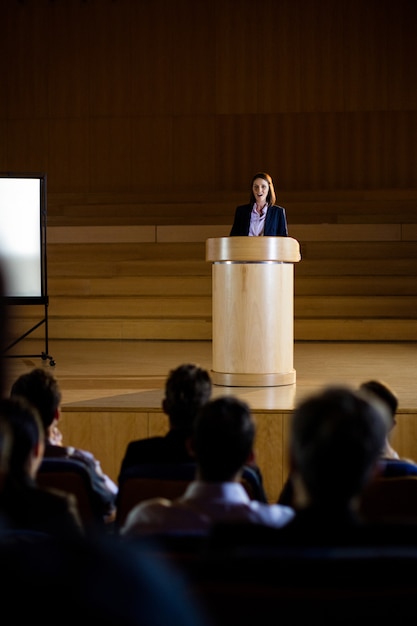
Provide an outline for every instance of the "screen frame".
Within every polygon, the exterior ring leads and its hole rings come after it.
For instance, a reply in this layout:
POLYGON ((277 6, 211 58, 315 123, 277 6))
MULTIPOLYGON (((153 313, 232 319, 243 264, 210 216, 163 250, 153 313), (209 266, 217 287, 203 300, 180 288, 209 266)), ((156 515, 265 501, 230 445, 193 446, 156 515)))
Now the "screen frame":
POLYGON ((15 179, 34 179, 39 180, 39 191, 40 195, 39 202, 39 232, 40 252, 39 256, 40 272, 40 295, 7 295, 7 289, 5 294, 2 298, 6 304, 21 305, 48 305, 47 280, 47 242, 46 238, 47 224, 47 177, 46 173, 20 172, 0 172, 0 178, 15 179))

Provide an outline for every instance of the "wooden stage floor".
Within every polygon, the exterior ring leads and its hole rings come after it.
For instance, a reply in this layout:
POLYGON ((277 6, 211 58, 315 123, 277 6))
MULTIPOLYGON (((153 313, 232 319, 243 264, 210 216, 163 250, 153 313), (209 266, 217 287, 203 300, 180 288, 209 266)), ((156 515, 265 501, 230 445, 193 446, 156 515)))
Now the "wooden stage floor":
MULTIPOLYGON (((63 406, 84 405, 90 408, 137 408, 142 410, 160 408, 165 378, 171 369, 184 362, 193 362, 211 370, 211 342, 143 341, 103 341, 63 340, 49 342, 49 353, 57 363, 52 368, 60 383, 63 393, 63 406)), ((254 410, 291 410, 302 397, 328 384, 346 384, 356 386, 366 379, 375 378, 382 379, 393 387, 398 395, 401 410, 415 410, 417 406, 417 343, 311 342, 294 342, 294 366, 296 370, 296 383, 290 386, 254 388, 232 387, 214 387, 214 396, 225 394, 234 394, 248 402, 254 410)), ((10 351, 11 355, 37 355, 8 358, 6 362, 10 384, 20 374, 38 366, 50 368, 49 361, 43 361, 40 355, 44 349, 43 342, 25 339, 10 351)))

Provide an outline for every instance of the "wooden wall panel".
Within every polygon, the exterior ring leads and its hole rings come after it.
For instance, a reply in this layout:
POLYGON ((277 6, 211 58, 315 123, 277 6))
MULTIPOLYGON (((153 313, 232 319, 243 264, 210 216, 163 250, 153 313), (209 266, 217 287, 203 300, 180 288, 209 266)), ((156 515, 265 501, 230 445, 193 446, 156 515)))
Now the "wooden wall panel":
POLYGON ((49 81, 48 68, 46 64, 48 47, 48 37, 44 36, 48 12, 50 8, 46 0, 41 0, 36 3, 23 3, 15 2, 9 3, 7 7, 2 9, 3 19, 0 19, 0 39, 3 45, 2 55, 7 61, 7 68, 6 81, 2 98, 6 97, 7 105, 7 114, 10 119, 27 119, 32 120, 40 117, 45 118, 48 113, 48 85, 49 81))
POLYGON ((132 176, 131 189, 139 191, 150 191, 154 193, 172 190, 175 185, 174 169, 173 120, 172 116, 164 116, 150 115, 132 118, 131 134, 132 176))
POLYGON ((131 188, 132 174, 131 168, 132 140, 132 128, 130 118, 95 117, 90 120, 90 161, 89 165, 90 177, 90 190, 94 192, 99 190, 116 191, 127 191, 131 188))
MULTIPOLYGON (((177 3, 170 0, 147 0, 139 2, 132 2, 131 13, 131 40, 132 74, 131 78, 132 100, 132 115, 156 116, 167 115, 172 112, 172 94, 176 79, 174 72, 174 64, 175 52, 174 48, 175 20, 177 13, 177 3)), ((187 42, 191 41, 188 35, 187 42)))
MULTIPOLYGON (((90 52, 91 30, 92 23, 85 2, 49 2, 48 11, 45 15, 47 31, 41 34, 48 41, 47 58, 44 65, 44 71, 47 71, 48 81, 48 116, 56 123, 62 121, 64 128, 67 118, 87 119, 90 113, 90 94, 91 56, 90 52)), ((74 128, 75 135, 80 137, 84 130, 74 128)))
POLYGON ((417 3, 412 0, 404 0, 399 3, 392 2, 388 4, 387 20, 389 25, 387 42, 388 92, 387 99, 389 108, 395 110, 417 110, 417 93, 415 81, 410 80, 410 68, 417 67, 416 27, 417 23, 417 3))
POLYGON ((417 108, 412 111, 407 111, 391 112, 389 115, 389 121, 386 126, 387 144, 387 148, 385 157, 387 161, 387 178, 393 187, 404 188, 417 186, 417 154, 416 150, 417 140, 417 108))
MULTIPOLYGON (((90 98, 90 114, 92 118, 104 116, 118 116, 120 124, 123 128, 125 116, 130 114, 132 109, 131 75, 132 70, 131 59, 131 48, 132 44, 130 35, 131 13, 131 0, 119 0, 115 2, 96 2, 89 3, 89 26, 91 38, 89 51, 90 61, 87 66, 90 82, 89 88, 90 98)), ((120 184, 123 188, 123 179, 120 184)), ((114 155, 115 160, 119 155, 114 155)))
MULTIPOLYGON (((175 23, 173 41, 173 47, 170 53, 173 57, 173 72, 174 78, 172 86, 172 114, 185 116, 207 114, 214 115, 216 102, 216 76, 218 69, 215 60, 215 53, 218 40, 215 36, 216 26, 215 3, 211 2, 190 2, 186 0, 175 0, 175 23)), ((210 133, 211 121, 208 121, 207 133, 210 133)))
POLYGON ((308 112, 315 111, 339 111, 344 109, 344 78, 343 69, 345 46, 343 39, 344 9, 345 3, 335 2, 331 0, 325 0, 319 3, 311 0, 298 5, 298 18, 300 26, 300 48, 293 51, 299 57, 300 69, 300 110, 308 112))
POLYGON ((391 35, 389 31, 390 5, 390 0, 369 0, 362 2, 357 0, 343 3, 346 9, 343 30, 343 42, 345 53, 344 63, 340 70, 344 76, 344 91, 345 109, 355 111, 372 111, 385 110, 387 106, 388 85, 387 80, 387 41, 391 35))
POLYGON ((175 116, 173 124, 173 161, 172 165, 174 189, 186 189, 193 190, 206 188, 211 189, 215 188, 216 153, 215 148, 215 125, 213 117, 193 117, 175 116))
POLYGON ((3 140, 4 170, 48 170, 48 192, 87 191, 122 194, 152 190, 157 194, 185 190, 204 192, 247 191, 248 181, 255 170, 266 169, 280 180, 281 188, 289 190, 405 188, 416 186, 417 82, 413 77, 417 56, 417 39, 414 32, 416 5, 410 0, 346 0, 260 1, 237 0, 214 0, 209 3, 181 0, 175 4, 167 0, 87 0, 80 2, 40 0, 36 2, 12 0, 1 7, 0 32, 4 53, 0 62, 5 88, 0 99, 0 118, 6 122, 3 140), (154 171, 161 174, 160 186, 155 190, 149 180, 154 171))
POLYGON ((242 202, 249 201, 250 181, 254 173, 267 167, 268 162, 264 154, 265 140, 269 136, 263 134, 259 122, 259 118, 254 115, 221 115, 216 119, 216 155, 221 155, 221 165, 216 158, 216 186, 219 191, 240 188, 246 190, 242 202))
MULTIPOLYGON (((21 118, 9 119, 6 127, 5 140, 7 148, 5 171, 28 172, 48 172, 50 159, 48 151, 48 140, 49 126, 48 121, 44 118, 21 118)), ((55 156, 59 159, 59 154, 55 156)))
POLYGON ((90 171, 91 151, 98 149, 91 143, 89 134, 90 126, 87 117, 74 117, 54 118, 50 119, 48 129, 48 153, 50 157, 48 161, 48 182, 51 181, 54 187, 59 189, 63 192, 87 192, 90 188, 90 171))
POLYGON ((254 12, 251 18, 254 28, 259 28, 259 34, 253 39, 259 56, 255 73, 252 80, 258 92, 257 110, 262 116, 301 110, 301 61, 299 52, 303 45, 299 20, 300 11, 296 3, 291 0, 283 0, 279 2, 275 0, 265 0, 258 11, 254 12))
POLYGON ((251 0, 241 0, 237 6, 235 0, 223 0, 216 3, 216 29, 213 34, 216 38, 216 110, 218 114, 226 114, 239 115, 257 112, 259 98, 263 97, 262 88, 258 88, 258 69, 261 63, 265 24, 268 22, 268 17, 262 9, 262 2, 255 6, 251 0))

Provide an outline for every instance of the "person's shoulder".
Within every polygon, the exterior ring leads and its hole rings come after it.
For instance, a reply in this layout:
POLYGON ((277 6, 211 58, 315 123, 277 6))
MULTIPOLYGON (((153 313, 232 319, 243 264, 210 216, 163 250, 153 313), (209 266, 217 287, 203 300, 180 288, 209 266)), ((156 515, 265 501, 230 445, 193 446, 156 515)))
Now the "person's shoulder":
POLYGON ((280 527, 285 525, 293 519, 295 514, 294 510, 289 506, 278 504, 268 504, 252 500, 251 503, 251 507, 265 523, 269 524, 275 527, 280 527))
POLYGON ((387 458, 382 460, 380 464, 381 471, 382 477, 392 477, 413 476, 417 476, 417 464, 413 461, 406 459, 402 458, 396 459, 387 458))
POLYGON ((129 466, 146 463, 157 462, 159 461, 165 450, 165 438, 161 436, 157 436, 155 437, 140 439, 129 442, 122 464, 124 469, 129 466))
POLYGON ((160 436, 154 436, 156 437, 144 438, 130 441, 128 444, 127 449, 130 452, 143 449, 145 450, 152 447, 162 445, 160 444, 164 441, 164 437, 160 436))
POLYGON ((145 529, 153 529, 155 525, 159 525, 164 512, 165 511, 172 506, 172 501, 159 497, 157 498, 152 498, 136 504, 130 511, 127 516, 123 526, 120 531, 121 535, 125 535, 135 534, 138 528, 145 529))

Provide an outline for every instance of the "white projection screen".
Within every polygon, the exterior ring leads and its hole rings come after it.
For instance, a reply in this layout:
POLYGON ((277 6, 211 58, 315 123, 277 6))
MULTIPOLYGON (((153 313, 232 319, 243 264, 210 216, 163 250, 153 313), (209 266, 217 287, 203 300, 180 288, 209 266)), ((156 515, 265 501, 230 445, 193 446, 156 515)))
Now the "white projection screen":
POLYGON ((44 303, 47 296, 46 291, 46 174, 28 174, 0 173, 0 255, 2 264, 4 268, 6 287, 5 294, 6 298, 18 304, 44 303))

